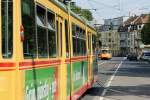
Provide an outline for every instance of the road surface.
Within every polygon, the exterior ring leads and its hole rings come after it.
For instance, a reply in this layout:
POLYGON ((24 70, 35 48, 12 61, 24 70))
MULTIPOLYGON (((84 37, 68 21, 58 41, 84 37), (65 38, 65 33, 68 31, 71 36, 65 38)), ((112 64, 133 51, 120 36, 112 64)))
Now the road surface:
POLYGON ((80 99, 81 100, 150 100, 150 64, 146 62, 138 61, 129 61, 127 60, 123 57, 115 57, 111 59, 113 60, 100 60, 99 62, 98 81, 98 82, 94 84, 93 88, 89 89, 80 99))

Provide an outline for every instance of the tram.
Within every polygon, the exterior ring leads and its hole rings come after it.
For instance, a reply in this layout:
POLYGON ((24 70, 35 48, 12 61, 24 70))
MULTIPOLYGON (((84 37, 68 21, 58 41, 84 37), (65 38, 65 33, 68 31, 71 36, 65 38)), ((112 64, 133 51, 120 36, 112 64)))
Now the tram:
POLYGON ((112 55, 108 47, 105 47, 101 49, 101 53, 99 54, 99 58, 103 60, 103 59, 106 60, 107 59, 108 60, 112 58, 112 55))
POLYGON ((3 100, 75 100, 79 98, 86 90, 90 88, 94 82, 94 69, 96 69, 95 51, 96 45, 96 31, 83 19, 78 16, 72 12, 68 13, 68 8, 56 0, 0 0, 0 38, 1 38, 0 45, 0 99, 3 100))

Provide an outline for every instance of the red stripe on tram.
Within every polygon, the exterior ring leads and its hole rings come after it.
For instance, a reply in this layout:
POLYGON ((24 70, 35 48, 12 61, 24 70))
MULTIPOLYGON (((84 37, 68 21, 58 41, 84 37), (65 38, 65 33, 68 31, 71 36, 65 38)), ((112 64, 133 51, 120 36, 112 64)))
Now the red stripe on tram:
POLYGON ((0 71, 10 71, 15 70, 16 63, 10 62, 0 62, 0 71))
POLYGON ((7 67, 15 67, 16 64, 12 62, 0 62, 0 68, 1 68, 4 67, 2 68, 7 67))
POLYGON ((28 69, 37 68, 41 68, 47 66, 60 65, 61 64, 61 60, 53 60, 51 61, 37 61, 31 62, 33 61, 27 62, 21 62, 19 63, 20 69, 28 69))

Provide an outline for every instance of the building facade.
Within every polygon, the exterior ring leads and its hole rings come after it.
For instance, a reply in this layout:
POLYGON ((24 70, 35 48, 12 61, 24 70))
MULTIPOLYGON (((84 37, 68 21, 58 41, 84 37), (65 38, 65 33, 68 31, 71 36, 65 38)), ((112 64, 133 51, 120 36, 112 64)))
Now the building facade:
POLYGON ((118 31, 120 35, 120 55, 122 56, 126 56, 130 51, 130 42, 131 44, 130 37, 130 33, 128 31, 128 27, 120 26, 118 30, 118 31))
POLYGON ((103 25, 99 27, 99 31, 100 37, 99 37, 102 44, 102 47, 108 47, 110 50, 113 56, 118 56, 120 52, 120 35, 118 31, 119 26, 122 24, 123 19, 120 17, 112 19, 105 19, 104 21, 104 25, 103 25))
MULTIPOLYGON (((149 15, 145 14, 141 14, 143 15, 131 17, 124 23, 124 27, 127 27, 128 30, 125 31, 129 33, 130 44, 129 47, 130 47, 129 49, 130 53, 133 53, 140 54, 141 50, 140 45, 141 45, 143 44, 141 38, 141 31, 144 26, 148 21, 149 15)), ((127 38, 126 39, 127 41, 127 38)))

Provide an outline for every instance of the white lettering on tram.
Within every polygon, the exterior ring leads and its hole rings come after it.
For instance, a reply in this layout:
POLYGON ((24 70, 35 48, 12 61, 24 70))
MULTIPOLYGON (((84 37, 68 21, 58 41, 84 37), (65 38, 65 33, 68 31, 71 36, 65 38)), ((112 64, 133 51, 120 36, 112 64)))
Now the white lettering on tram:
MULTIPOLYGON (((53 98, 53 96, 56 91, 56 81, 53 81, 51 85, 45 83, 45 84, 38 87, 37 88, 37 99, 40 100, 44 98, 50 99, 48 98, 53 98), (52 97, 49 97, 50 93, 52 97)), ((26 91, 25 100, 36 100, 36 94, 35 96, 36 91, 35 93, 35 88, 33 89, 29 89, 28 85, 26 88, 26 89, 25 93, 26 91)))
POLYGON ((76 81, 80 80, 81 76, 81 72, 75 72, 74 79, 74 81, 76 81))

